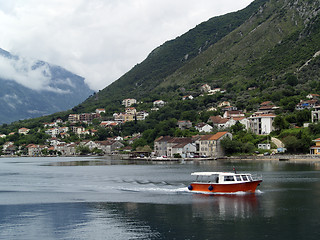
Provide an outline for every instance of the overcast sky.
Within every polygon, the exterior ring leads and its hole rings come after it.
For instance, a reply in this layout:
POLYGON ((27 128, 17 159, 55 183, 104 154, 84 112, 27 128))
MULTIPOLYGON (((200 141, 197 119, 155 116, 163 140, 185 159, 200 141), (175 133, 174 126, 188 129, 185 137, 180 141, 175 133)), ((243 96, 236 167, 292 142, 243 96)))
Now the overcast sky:
MULTIPOLYGON (((128 71, 135 65, 143 61, 152 50, 167 41, 176 38, 202 22, 212 17, 243 9, 254 0, 122 0, 0 0, 0 47, 14 54, 30 58, 42 60, 61 66, 85 78, 90 88, 96 91, 104 88, 128 71)), ((0 70, 4 72, 5 66, 0 60, 0 70)))

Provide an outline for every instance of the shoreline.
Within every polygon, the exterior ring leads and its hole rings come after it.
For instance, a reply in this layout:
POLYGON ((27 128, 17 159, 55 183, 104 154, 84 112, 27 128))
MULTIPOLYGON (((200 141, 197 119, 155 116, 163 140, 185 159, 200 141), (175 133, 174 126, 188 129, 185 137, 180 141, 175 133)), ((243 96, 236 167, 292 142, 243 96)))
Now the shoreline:
POLYGON ((278 154, 266 156, 259 156, 255 155, 255 156, 250 155, 238 156, 227 156, 212 158, 214 157, 206 158, 164 158, 160 159, 156 158, 133 158, 126 155, 119 154, 115 155, 104 155, 100 156, 96 155, 87 155, 53 156, 18 156, 12 155, 6 156, 2 155, 0 158, 16 158, 25 157, 29 158, 50 157, 56 158, 65 157, 82 157, 86 158, 87 157, 108 158, 112 160, 124 160, 128 161, 135 160, 133 161, 167 162, 184 162, 184 161, 188 162, 195 161, 193 162, 210 161, 264 161, 287 162, 320 162, 320 155, 309 155, 311 154, 300 155, 278 154))

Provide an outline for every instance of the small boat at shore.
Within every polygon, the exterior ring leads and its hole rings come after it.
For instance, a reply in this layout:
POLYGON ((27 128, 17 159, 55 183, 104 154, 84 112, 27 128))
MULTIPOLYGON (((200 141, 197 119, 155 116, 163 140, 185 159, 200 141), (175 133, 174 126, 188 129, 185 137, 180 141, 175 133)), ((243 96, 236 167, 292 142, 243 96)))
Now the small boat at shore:
POLYGON ((204 193, 231 193, 242 192, 255 193, 257 187, 262 181, 262 176, 253 175, 249 173, 215 172, 195 172, 190 175, 196 176, 196 180, 188 186, 189 191, 193 192, 204 193))

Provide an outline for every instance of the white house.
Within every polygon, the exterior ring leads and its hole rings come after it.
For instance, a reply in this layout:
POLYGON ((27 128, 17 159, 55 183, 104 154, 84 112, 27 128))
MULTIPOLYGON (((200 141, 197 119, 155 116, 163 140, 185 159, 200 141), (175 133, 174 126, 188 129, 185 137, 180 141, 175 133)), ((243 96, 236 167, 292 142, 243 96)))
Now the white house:
POLYGON ((98 110, 97 108, 95 112, 98 114, 105 113, 106 112, 104 108, 98 108, 98 110))
POLYGON ((200 123, 195 126, 196 130, 200 131, 198 132, 203 132, 208 133, 212 131, 213 127, 211 125, 204 123, 200 123))
POLYGON ((137 100, 135 99, 131 99, 127 98, 129 99, 125 99, 122 101, 122 105, 124 105, 126 107, 130 107, 132 105, 137 103, 137 100))
POLYGON ((51 128, 45 131, 45 133, 51 136, 51 137, 55 137, 59 135, 60 131, 59 132, 59 128, 55 127, 53 128, 51 128))
POLYGON ((319 122, 320 118, 320 106, 315 106, 313 111, 311 111, 311 118, 313 123, 319 122))
POLYGON ((188 158, 192 156, 196 153, 196 144, 194 143, 188 143, 185 142, 177 144, 173 146, 172 147, 172 156, 169 157, 174 157, 175 154, 181 154, 179 155, 183 158, 188 158))
POLYGON ((252 132, 259 135, 265 135, 269 134, 274 130, 273 123, 276 116, 277 115, 271 114, 253 114, 253 115, 249 117, 249 127, 252 132))
POLYGON ((153 106, 156 107, 162 107, 167 103, 162 100, 157 100, 153 102, 153 106))
POLYGON ((18 131, 19 134, 22 134, 27 135, 30 130, 31 129, 24 128, 20 128, 18 131))

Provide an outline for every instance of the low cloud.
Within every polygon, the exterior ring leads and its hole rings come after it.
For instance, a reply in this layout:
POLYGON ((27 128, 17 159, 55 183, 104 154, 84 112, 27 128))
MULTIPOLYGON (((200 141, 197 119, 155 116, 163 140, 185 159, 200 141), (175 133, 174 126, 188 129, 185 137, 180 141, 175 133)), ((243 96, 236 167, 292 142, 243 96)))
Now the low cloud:
MULTIPOLYGON (((34 90, 41 91, 49 91, 59 93, 67 93, 69 92, 58 88, 50 87, 51 77, 51 72, 48 64, 37 65, 37 61, 21 57, 17 58, 7 58, 0 55, 0 78, 10 81, 14 81, 22 85, 27 88, 34 90)), ((67 81, 66 83, 71 84, 67 81)))

